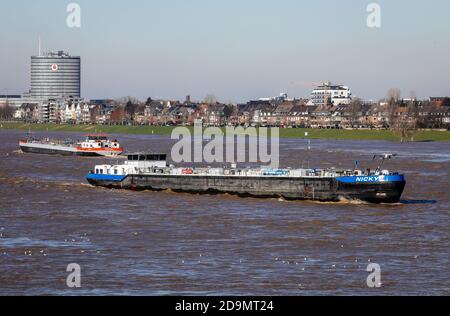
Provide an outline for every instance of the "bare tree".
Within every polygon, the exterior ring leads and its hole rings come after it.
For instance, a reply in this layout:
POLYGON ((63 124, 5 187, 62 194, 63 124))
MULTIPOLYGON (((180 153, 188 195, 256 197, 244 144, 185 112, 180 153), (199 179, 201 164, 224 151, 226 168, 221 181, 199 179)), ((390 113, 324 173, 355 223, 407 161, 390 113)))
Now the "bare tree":
POLYGON ((401 108, 401 113, 397 116, 394 128, 395 132, 399 135, 402 142, 407 141, 414 141, 414 137, 417 132, 418 122, 418 113, 417 100, 411 99, 405 106, 401 108))
POLYGON ((393 129, 394 128, 396 124, 396 120, 397 112, 399 105, 400 101, 401 93, 400 89, 395 88, 391 88, 388 92, 387 97, 387 108, 388 122, 391 129, 393 129))
POLYGON ((9 120, 13 118, 15 109, 9 104, 8 100, 6 100, 5 104, 1 106, 0 107, 0 120, 9 120))
POLYGON ((140 100, 131 96, 126 96, 128 97, 122 97, 114 101, 116 108, 119 107, 123 107, 125 112, 126 117, 129 121, 133 122, 136 114, 142 107, 141 106, 142 104, 140 100))
POLYGON ((349 108, 351 117, 351 124, 353 128, 357 123, 358 120, 360 116, 360 112, 362 111, 362 101, 358 98, 356 98, 352 100, 352 101, 349 108))
POLYGON ((133 104, 138 104, 141 102, 138 99, 131 96, 126 96, 128 97, 122 97, 115 100, 114 101, 114 105, 119 106, 124 106, 129 102, 131 102, 133 104))
POLYGON ((204 100, 204 103, 211 105, 211 104, 215 104, 217 103, 217 99, 216 96, 210 94, 206 96, 204 100))
POLYGON ((134 121, 134 117, 136 113, 138 106, 138 104, 134 103, 131 100, 127 102, 125 106, 125 111, 126 113, 129 117, 131 121, 134 121))

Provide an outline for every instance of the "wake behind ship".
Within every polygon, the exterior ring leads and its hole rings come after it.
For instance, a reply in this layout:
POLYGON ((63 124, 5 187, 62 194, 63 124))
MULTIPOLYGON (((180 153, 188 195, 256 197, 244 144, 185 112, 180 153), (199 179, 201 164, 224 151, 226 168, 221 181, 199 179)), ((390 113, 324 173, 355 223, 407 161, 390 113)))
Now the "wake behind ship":
POLYGON ((22 151, 26 153, 47 154, 53 155, 78 156, 89 156, 93 157, 98 156, 116 156, 122 154, 124 151, 117 140, 110 140, 106 134, 90 134, 85 136, 85 140, 81 142, 75 142, 69 139, 64 141, 60 140, 55 140, 47 138, 41 139, 36 139, 30 136, 26 139, 20 140, 19 144, 22 151))
POLYGON ((276 170, 265 168, 238 168, 234 166, 229 168, 178 168, 167 164, 165 154, 148 154, 142 153, 128 155, 128 159, 123 165, 99 165, 87 175, 88 182, 93 185, 117 189, 142 190, 171 190, 175 192, 203 193, 214 194, 228 193, 242 196, 265 197, 280 197, 289 200, 311 200, 336 202, 344 199, 365 201, 372 203, 397 203, 400 199, 406 184, 404 175, 380 169, 385 159, 391 159, 393 155, 381 155, 381 163, 375 171, 323 169, 280 169, 276 170))

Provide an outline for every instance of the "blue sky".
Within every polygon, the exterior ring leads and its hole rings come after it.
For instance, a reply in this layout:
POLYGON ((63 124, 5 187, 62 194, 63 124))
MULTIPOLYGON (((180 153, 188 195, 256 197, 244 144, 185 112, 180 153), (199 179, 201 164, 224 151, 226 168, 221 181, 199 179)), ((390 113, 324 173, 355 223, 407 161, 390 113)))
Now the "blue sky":
POLYGON ((43 50, 63 50, 82 57, 82 95, 89 98, 120 97, 130 95, 143 99, 147 96, 184 99, 187 94, 198 100, 212 93, 221 100, 238 102, 259 97, 277 95, 284 90, 294 97, 308 97, 311 87, 297 82, 320 82, 326 80, 349 85, 355 94, 366 99, 383 98, 390 87, 401 88, 404 97, 409 97, 413 90, 418 97, 450 95, 450 0, 388 0, 378 1, 382 10, 382 28, 373 30, 366 26, 368 0, 319 0, 311 1, 289 0, 127 0, 77 0, 82 9, 82 24, 80 30, 66 27, 66 5, 72 1, 52 0, 1 0, 0 8, 0 92, 19 93, 29 90, 30 56, 38 53, 38 35, 41 35, 43 50))

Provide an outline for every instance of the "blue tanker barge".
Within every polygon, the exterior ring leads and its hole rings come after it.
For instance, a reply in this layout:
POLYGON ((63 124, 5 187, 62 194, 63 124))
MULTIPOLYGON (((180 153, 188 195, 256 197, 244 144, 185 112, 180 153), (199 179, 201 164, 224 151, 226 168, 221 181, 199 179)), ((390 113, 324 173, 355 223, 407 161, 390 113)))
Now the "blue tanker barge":
POLYGON ((381 166, 386 159, 391 159, 394 155, 383 155, 379 166, 375 171, 326 169, 283 169, 275 170, 267 168, 236 168, 236 166, 220 168, 179 168, 167 164, 165 154, 141 154, 128 154, 128 160, 122 165, 99 165, 87 175, 88 182, 93 185, 116 189, 143 190, 170 190, 176 192, 181 192, 213 194, 234 194, 239 196, 266 197, 276 197, 291 200, 337 201, 348 200, 358 200, 373 203, 395 203, 399 202, 406 183, 404 175, 386 170, 381 170, 381 166))

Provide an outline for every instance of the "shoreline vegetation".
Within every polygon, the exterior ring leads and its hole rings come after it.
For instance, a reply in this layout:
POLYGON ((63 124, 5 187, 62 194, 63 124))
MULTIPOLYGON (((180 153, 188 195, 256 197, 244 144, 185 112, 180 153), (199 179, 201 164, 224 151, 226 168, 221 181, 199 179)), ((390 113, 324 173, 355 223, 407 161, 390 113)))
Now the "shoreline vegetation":
MULTIPOLYGON (((140 126, 118 125, 79 125, 55 124, 4 123, 0 122, 0 131, 9 130, 39 132, 69 132, 92 133, 123 134, 148 135, 170 135, 175 126, 140 126)), ((401 141, 401 136, 394 131, 386 130, 362 130, 326 129, 285 128, 280 128, 280 138, 319 139, 344 140, 372 140, 401 141), (305 133, 308 133, 306 137, 305 133)), ((414 135, 412 141, 417 142, 450 142, 450 131, 432 130, 418 130, 414 135)))

